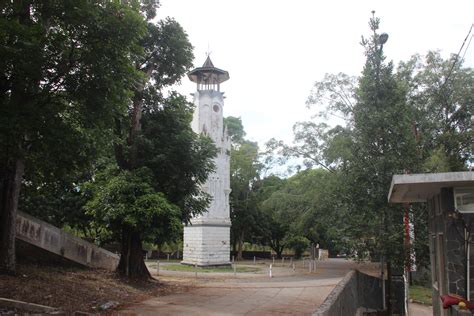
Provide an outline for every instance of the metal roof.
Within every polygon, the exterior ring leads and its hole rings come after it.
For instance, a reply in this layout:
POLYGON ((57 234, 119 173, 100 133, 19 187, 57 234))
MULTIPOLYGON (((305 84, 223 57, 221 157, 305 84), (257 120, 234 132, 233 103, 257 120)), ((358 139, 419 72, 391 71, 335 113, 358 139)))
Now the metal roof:
POLYGON ((229 79, 229 73, 226 71, 215 67, 212 62, 209 55, 201 68, 199 67, 194 69, 188 73, 188 78, 192 81, 197 83, 207 80, 211 83, 221 83, 229 79))
POLYGON ((391 203, 400 203, 425 202, 440 192, 441 188, 456 187, 467 187, 474 186, 474 172, 470 171, 466 172, 431 173, 419 174, 413 174, 393 175, 390 190, 388 196, 388 201, 391 203))

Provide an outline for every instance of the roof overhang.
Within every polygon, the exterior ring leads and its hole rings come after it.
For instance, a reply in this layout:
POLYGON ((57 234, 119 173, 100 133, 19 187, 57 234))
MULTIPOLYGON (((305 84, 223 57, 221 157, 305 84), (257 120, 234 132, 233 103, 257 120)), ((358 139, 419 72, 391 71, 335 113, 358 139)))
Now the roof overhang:
POLYGON ((393 175, 388 198, 389 203, 402 203, 425 202, 440 192, 441 188, 449 188, 474 186, 474 172, 450 172, 446 173, 437 173, 415 174, 393 175))
POLYGON ((209 82, 211 83, 216 82, 221 83, 229 79, 229 74, 227 71, 214 67, 199 67, 191 71, 187 74, 189 79, 194 82, 199 83, 203 78, 214 79, 209 82))

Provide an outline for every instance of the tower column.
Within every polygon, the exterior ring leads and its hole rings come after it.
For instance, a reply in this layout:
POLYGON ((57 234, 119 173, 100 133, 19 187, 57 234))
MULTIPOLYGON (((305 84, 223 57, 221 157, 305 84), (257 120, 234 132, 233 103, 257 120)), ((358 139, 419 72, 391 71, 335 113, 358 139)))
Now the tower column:
POLYGON ((229 201, 230 185, 230 139, 224 126, 223 119, 224 93, 220 92, 220 84, 230 78, 228 72, 214 67, 208 55, 204 65, 191 71, 188 75, 190 80, 197 83, 197 90, 194 94, 195 111, 193 115, 192 128, 196 133, 206 135, 213 140, 218 150, 217 155, 214 159, 215 171, 208 175, 207 182, 200 188, 211 196, 212 200, 206 212, 191 219, 191 223, 184 227, 183 246, 183 264, 206 266, 230 265, 230 226, 231 228, 229 201))

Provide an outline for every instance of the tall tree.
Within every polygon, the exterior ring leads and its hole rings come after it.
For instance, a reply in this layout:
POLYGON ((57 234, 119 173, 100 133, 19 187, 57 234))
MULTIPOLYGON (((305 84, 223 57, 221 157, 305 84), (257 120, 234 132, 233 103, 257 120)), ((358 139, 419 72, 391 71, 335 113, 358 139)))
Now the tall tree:
POLYGON ((120 242, 122 251, 118 270, 124 275, 136 277, 148 277, 149 273, 143 260, 142 242, 162 243, 176 240, 181 229, 181 223, 189 221, 192 216, 204 212, 211 198, 200 190, 200 186, 206 181, 208 174, 215 168, 212 159, 216 154, 216 149, 212 141, 207 136, 195 134, 191 128, 191 123, 194 107, 182 96, 174 93, 160 103, 148 104, 144 109, 141 121, 142 129, 137 139, 135 169, 126 171, 115 164, 98 174, 89 186, 93 193, 93 198, 87 206, 87 212, 94 217, 96 223, 110 232, 113 239, 120 242))
POLYGON ((243 243, 246 237, 248 237, 256 225, 257 207, 257 203, 255 191, 255 184, 260 178, 260 173, 262 165, 259 161, 259 151, 258 144, 244 139, 245 132, 240 118, 228 117, 225 120, 226 127, 232 140, 230 171, 230 182, 232 191, 230 197, 232 226, 231 231, 234 247, 237 245, 237 259, 242 260, 243 243))
POLYGON ((441 172, 465 170, 467 161, 473 157, 474 149, 474 133, 472 119, 474 112, 474 69, 463 67, 462 62, 457 60, 456 55, 448 59, 443 59, 438 52, 430 51, 425 56, 413 55, 410 60, 400 63, 397 73, 398 80, 408 89, 408 102, 415 112, 413 131, 416 135, 420 157, 425 163, 423 169, 428 172, 436 171, 441 172))
POLYGON ((94 151, 93 130, 103 130, 106 135, 113 118, 125 110, 129 99, 130 87, 140 79, 129 58, 142 52, 138 42, 145 33, 145 25, 138 11, 126 4, 103 1, 30 1, 3 2, 0 6, 0 56, 0 144, 0 271, 13 273, 15 269, 15 221, 20 189, 24 172, 45 175, 65 173, 69 169, 79 169, 88 163, 94 151))
MULTIPOLYGON (((116 119, 116 127, 115 132, 118 140, 115 144, 115 154, 118 166, 124 171, 129 171, 133 173, 135 169, 141 169, 141 164, 139 154, 141 139, 143 137, 142 120, 144 113, 149 109, 163 102, 162 90, 179 82, 181 78, 192 65, 193 54, 192 47, 184 30, 175 20, 168 18, 156 22, 152 22, 155 16, 156 6, 150 5, 141 7, 142 13, 146 16, 147 24, 147 31, 140 44, 144 53, 132 58, 136 70, 142 74, 142 80, 138 81, 134 86, 129 108, 128 115, 116 119)), ((140 228, 123 225, 122 230, 122 241, 121 258, 118 268, 119 272, 131 276, 149 276, 148 272, 142 258, 140 228), (137 240, 132 244, 130 240, 137 240)), ((157 3, 157 1, 145 1, 143 3, 157 3)))

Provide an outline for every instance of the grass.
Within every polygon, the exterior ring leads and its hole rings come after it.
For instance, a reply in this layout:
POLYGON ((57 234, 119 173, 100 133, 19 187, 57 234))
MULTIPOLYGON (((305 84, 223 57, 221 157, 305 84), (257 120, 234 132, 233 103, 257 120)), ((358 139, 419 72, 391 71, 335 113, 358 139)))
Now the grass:
MULTIPOLYGON (((170 263, 172 264, 166 264, 160 265, 160 269, 165 270, 175 271, 194 272, 195 270, 194 266, 185 265, 170 263)), ((226 273, 233 273, 233 268, 228 266, 221 267, 198 267, 197 270, 198 272, 211 273, 217 272, 226 273)), ((256 267, 238 266, 237 265, 236 272, 240 273, 251 272, 256 272, 260 270, 260 269, 256 267)), ((149 267, 156 269, 156 263, 154 264, 150 264, 149 267)))
POLYGON ((420 286, 410 286, 410 298, 415 302, 421 303, 427 305, 432 305, 432 290, 433 289, 420 286))

